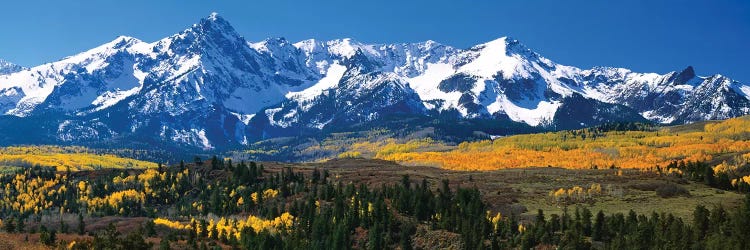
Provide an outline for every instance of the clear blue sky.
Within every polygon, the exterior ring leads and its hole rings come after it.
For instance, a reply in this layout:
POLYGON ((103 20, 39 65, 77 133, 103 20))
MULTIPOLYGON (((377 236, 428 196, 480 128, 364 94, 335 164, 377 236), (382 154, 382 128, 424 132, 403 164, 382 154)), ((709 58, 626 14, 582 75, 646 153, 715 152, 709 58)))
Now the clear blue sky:
POLYGON ((39 1, 4 1, 0 10, 0 57, 27 67, 63 58, 110 41, 119 35, 127 35, 151 42, 180 31, 215 11, 229 21, 247 40, 254 41, 281 36, 293 41, 310 38, 327 39, 350 37, 368 43, 416 42, 430 39, 449 45, 464 48, 503 36, 515 37, 535 51, 559 63, 586 68, 599 65, 631 68, 637 71, 662 73, 694 65, 698 74, 720 73, 750 84, 750 0, 678 0, 672 1, 638 0, 629 1, 579 0, 454 1, 448 0, 418 1, 414 0, 340 1, 302 1, 274 0, 220 1, 39 1))

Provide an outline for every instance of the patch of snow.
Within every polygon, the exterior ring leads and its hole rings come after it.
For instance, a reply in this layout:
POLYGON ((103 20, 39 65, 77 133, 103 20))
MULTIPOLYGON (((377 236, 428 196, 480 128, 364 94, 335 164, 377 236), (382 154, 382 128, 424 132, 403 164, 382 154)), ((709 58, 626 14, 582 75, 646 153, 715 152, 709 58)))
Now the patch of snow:
POLYGON ((290 126, 291 125, 283 121, 280 121, 274 117, 275 115, 276 114, 282 110, 282 108, 272 108, 274 109, 269 109, 265 110, 265 113, 268 118, 271 125, 283 128, 290 126))
POLYGON ((430 109, 437 108, 440 110, 444 110, 450 108, 458 108, 458 101, 461 96, 461 92, 452 92, 448 93, 441 91, 438 87, 440 82, 454 74, 455 72, 452 65, 447 63, 428 63, 427 68, 423 74, 412 78, 406 79, 410 86, 419 96, 422 101, 439 100, 444 100, 443 107, 435 107, 432 105, 425 105, 426 108, 430 109))
POLYGON ((532 62, 532 67, 540 74, 543 79, 548 85, 551 90, 556 93, 560 94, 564 97, 571 96, 574 92, 571 87, 566 85, 559 80, 558 80, 556 76, 546 70, 535 62, 532 62))
POLYGON ((210 143, 206 136, 206 134, 205 129, 202 129, 196 132, 196 129, 192 129, 197 135, 200 142, 203 146, 204 149, 212 149, 213 147, 210 143))
POLYGON ((534 109, 519 106, 509 100, 505 96, 501 96, 497 102, 492 104, 487 108, 490 113, 493 113, 502 110, 514 121, 523 122, 532 126, 542 125, 543 123, 552 121, 555 114, 561 104, 559 101, 540 101, 534 109))
POLYGON ((124 99, 137 93, 141 90, 141 86, 126 90, 121 90, 117 89, 113 91, 107 91, 101 95, 96 98, 91 104, 97 107, 94 109, 97 111, 102 110, 111 106, 119 102, 124 99))
POLYGON ((243 124, 248 125, 250 121, 256 114, 242 114, 234 112, 229 112, 233 115, 239 119, 243 124))
POLYGON ((311 124, 311 126, 320 130, 321 130, 334 119, 332 118, 324 122, 320 122, 316 121, 311 124))
POLYGON ((675 85, 674 88, 683 92, 689 92, 693 91, 693 90, 695 86, 686 84, 684 85, 675 85))
POLYGON ((96 97, 97 98, 90 103, 95 106, 96 106, 95 111, 102 110, 113 105, 130 96, 137 94, 142 88, 146 73, 136 69, 137 65, 133 63, 132 70, 123 72, 119 77, 109 81, 107 81, 107 91, 96 97))
POLYGON ((205 129, 199 129, 193 128, 189 130, 175 130, 173 135, 171 139, 174 141, 179 142, 202 146, 204 150, 207 150, 215 148, 211 144, 206 135, 205 129))
POLYGON ((651 110, 649 111, 641 112, 640 114, 645 118, 649 120, 658 122, 664 124, 672 123, 675 119, 675 117, 669 117, 661 116, 657 115, 655 111, 651 110))
POLYGON ((289 99, 293 99, 301 103, 307 103, 307 105, 302 105, 301 107, 305 112, 309 109, 311 105, 309 102, 320 95, 325 91, 335 87, 338 84, 346 70, 346 67, 341 65, 336 62, 329 67, 326 75, 316 83, 310 87, 301 91, 297 92, 288 92, 285 96, 289 99))
POLYGON ((750 99, 750 86, 746 85, 740 85, 735 88, 739 90, 739 91, 746 99, 750 99))
POLYGON ((475 59, 469 63, 460 67, 458 71, 467 73, 489 79, 495 76, 498 72, 502 72, 505 79, 510 79, 514 76, 527 78, 531 76, 523 66, 524 62, 520 55, 512 54, 512 56, 507 55, 507 48, 506 36, 475 47, 476 48, 480 48, 475 59))

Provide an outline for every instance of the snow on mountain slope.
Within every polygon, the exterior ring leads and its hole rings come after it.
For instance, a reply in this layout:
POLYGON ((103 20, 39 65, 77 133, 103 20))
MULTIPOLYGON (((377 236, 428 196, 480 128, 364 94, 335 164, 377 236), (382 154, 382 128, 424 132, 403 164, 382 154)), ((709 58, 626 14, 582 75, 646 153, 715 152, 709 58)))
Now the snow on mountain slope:
POLYGON ((277 106, 266 109, 260 118, 257 116, 253 119, 262 119, 273 127, 299 129, 322 129, 327 126, 343 126, 376 120, 384 116, 395 114, 424 114, 424 108, 418 96, 403 78, 392 72, 382 72, 372 67, 372 61, 359 49, 355 54, 341 61, 344 65, 334 64, 329 71, 337 81, 334 86, 327 86, 332 82, 325 78, 318 84, 300 93, 291 93, 290 99, 277 106), (308 99, 314 91, 321 91, 312 99, 308 99), (345 69, 342 73, 333 72, 345 69), (325 88, 317 87, 325 84, 325 88))
MULTIPOLYGON (((557 64, 533 52, 515 39, 504 37, 463 50, 441 45, 431 41, 413 44, 367 45, 348 39, 329 41, 306 40, 295 44, 306 56, 306 65, 316 69, 323 75, 327 75, 328 67, 348 58, 359 51, 370 61, 369 66, 375 71, 392 72, 407 82, 418 95, 426 109, 440 112, 455 110, 464 118, 507 116, 512 120, 535 126, 551 125, 562 100, 574 94, 601 102, 625 105, 650 120, 663 123, 696 121, 711 117, 723 117, 707 110, 721 110, 731 113, 728 108, 720 109, 721 101, 715 102, 710 108, 704 107, 703 119, 679 110, 694 110, 695 89, 708 83, 696 76, 691 66, 681 72, 671 72, 666 74, 646 73, 637 73, 626 69, 599 67, 588 70, 557 64)), ((305 93, 306 109, 313 105, 311 95, 331 86, 329 81, 325 88, 317 87, 305 93)), ((736 82, 731 89, 747 99, 749 88, 736 82)), ((303 100, 300 94, 288 94, 287 98, 303 100)), ((295 115, 287 112, 284 117, 290 117, 295 115)), ((332 78, 337 79, 338 69, 332 78)), ((743 107, 737 107, 741 114, 743 107)))
MULTIPOLYGON (((428 101, 439 100, 443 103, 439 107, 429 102, 425 102, 425 107, 429 109, 434 109, 445 110, 451 108, 458 108, 458 102, 462 94, 458 92, 443 92, 438 88, 441 81, 453 75, 455 71, 452 65, 447 63, 429 63, 426 67, 426 69, 423 74, 408 79, 412 87, 419 95, 423 101, 428 101)), ((466 110, 461 114, 466 115, 466 110)))
POLYGON ((732 86, 736 92, 741 93, 745 98, 750 99, 750 86, 746 85, 741 85, 738 83, 736 83, 732 85, 732 86))
POLYGON ((523 78, 532 77, 529 73, 532 70, 526 62, 528 61, 520 55, 508 53, 509 38, 503 37, 471 48, 469 54, 474 58, 468 63, 461 66, 457 71, 489 79, 495 77, 500 72, 505 79, 509 79, 515 76, 523 78))
POLYGON ((750 113, 750 87, 720 75, 698 76, 692 67, 664 74, 633 72, 627 69, 603 67, 584 69, 558 64, 534 52, 513 38, 503 37, 465 49, 459 49, 432 41, 394 44, 367 44, 349 38, 325 41, 311 39, 294 43, 282 38, 271 38, 257 42, 248 42, 222 17, 214 13, 179 33, 151 43, 124 36, 90 50, 58 61, 20 70, 0 61, 0 113, 22 117, 59 117, 56 139, 67 142, 113 138, 148 138, 180 143, 206 149, 249 143, 253 136, 263 138, 281 130, 291 133, 364 123, 375 123, 395 113, 425 117, 437 114, 447 114, 457 121, 464 119, 502 119, 549 129, 578 127, 616 121, 640 121, 644 118, 661 123, 681 123, 710 119, 722 119, 750 113))
POLYGON ((346 71, 346 67, 338 64, 338 62, 333 63, 335 64, 330 65, 326 71, 325 77, 321 78, 316 84, 308 88, 301 91, 295 92, 290 92, 286 94, 286 98, 296 100, 304 104, 302 107, 303 111, 309 109, 309 106, 316 97, 321 95, 324 91, 332 89, 337 85, 343 76, 346 71))
MULTIPOLYGON (((94 75, 105 71, 111 62, 112 57, 119 55, 140 53, 139 49, 143 49, 144 43, 134 38, 123 36, 105 44, 77 55, 65 58, 60 61, 42 65, 18 72, 6 75, 0 75, 0 91, 11 89, 19 89, 12 97, 19 99, 14 107, 9 107, 0 111, 7 114, 22 116, 27 116, 39 104, 45 101, 50 94, 65 81, 78 75, 83 74, 94 75)), ((83 93, 79 93, 74 100, 70 100, 72 105, 71 109, 75 109, 92 104, 100 93, 96 91, 89 92, 85 89, 80 89, 83 93)), ((119 86, 103 87, 107 91, 116 91, 119 86)), ((132 65, 119 65, 119 67, 132 67, 132 65)), ((104 82, 95 84, 108 84, 104 82)))

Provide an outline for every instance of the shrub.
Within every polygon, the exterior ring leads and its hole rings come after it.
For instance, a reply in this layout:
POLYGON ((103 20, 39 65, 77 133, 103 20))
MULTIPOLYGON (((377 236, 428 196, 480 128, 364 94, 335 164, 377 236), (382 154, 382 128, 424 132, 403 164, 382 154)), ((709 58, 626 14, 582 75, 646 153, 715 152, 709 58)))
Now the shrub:
POLYGON ((660 186, 655 189, 657 195, 663 198, 667 198, 674 197, 682 195, 686 196, 690 196, 690 194, 688 190, 681 186, 676 184, 670 183, 666 183, 660 186))

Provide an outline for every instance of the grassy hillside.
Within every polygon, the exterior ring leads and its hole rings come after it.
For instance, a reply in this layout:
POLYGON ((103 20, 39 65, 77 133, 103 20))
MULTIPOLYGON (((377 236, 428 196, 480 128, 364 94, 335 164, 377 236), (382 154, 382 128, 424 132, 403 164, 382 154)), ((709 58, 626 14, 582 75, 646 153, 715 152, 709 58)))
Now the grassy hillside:
POLYGON ((345 183, 365 184, 369 186, 378 186, 396 183, 406 174, 414 180, 426 179, 437 187, 442 179, 447 179, 455 187, 476 187, 481 191, 483 200, 487 201, 490 210, 497 211, 507 215, 514 214, 532 218, 539 208, 550 214, 561 214, 564 207, 572 209, 578 205, 584 206, 594 211, 602 210, 611 213, 627 213, 631 209, 640 214, 649 214, 653 212, 668 212, 687 220, 691 219, 692 213, 697 205, 703 205, 708 207, 721 206, 732 210, 741 202, 743 195, 736 192, 719 190, 704 184, 636 169, 614 170, 589 170, 553 168, 523 168, 486 171, 457 171, 431 167, 415 166, 403 166, 389 161, 360 159, 338 159, 320 163, 267 163, 269 169, 292 167, 298 171, 310 171, 315 168, 329 170, 332 176, 345 183), (593 194, 581 200, 556 201, 549 193, 561 189, 570 190, 581 186, 588 196, 588 190, 594 184, 602 188, 597 194, 593 194), (659 187, 673 187, 687 192, 673 195, 665 195, 656 191, 659 187))
POLYGON ((744 165, 750 157, 750 117, 742 117, 719 122, 709 122, 680 126, 637 131, 607 131, 595 128, 591 129, 511 136, 482 141, 462 143, 450 150, 429 151, 423 141, 392 142, 368 148, 353 146, 348 154, 366 155, 370 151, 375 158, 395 161, 411 165, 422 165, 435 166, 455 170, 495 170, 500 169, 550 166, 575 169, 608 168, 612 166, 620 168, 650 169, 658 165, 663 167, 676 160, 695 161, 706 161, 716 165, 725 161, 732 167, 744 165))

